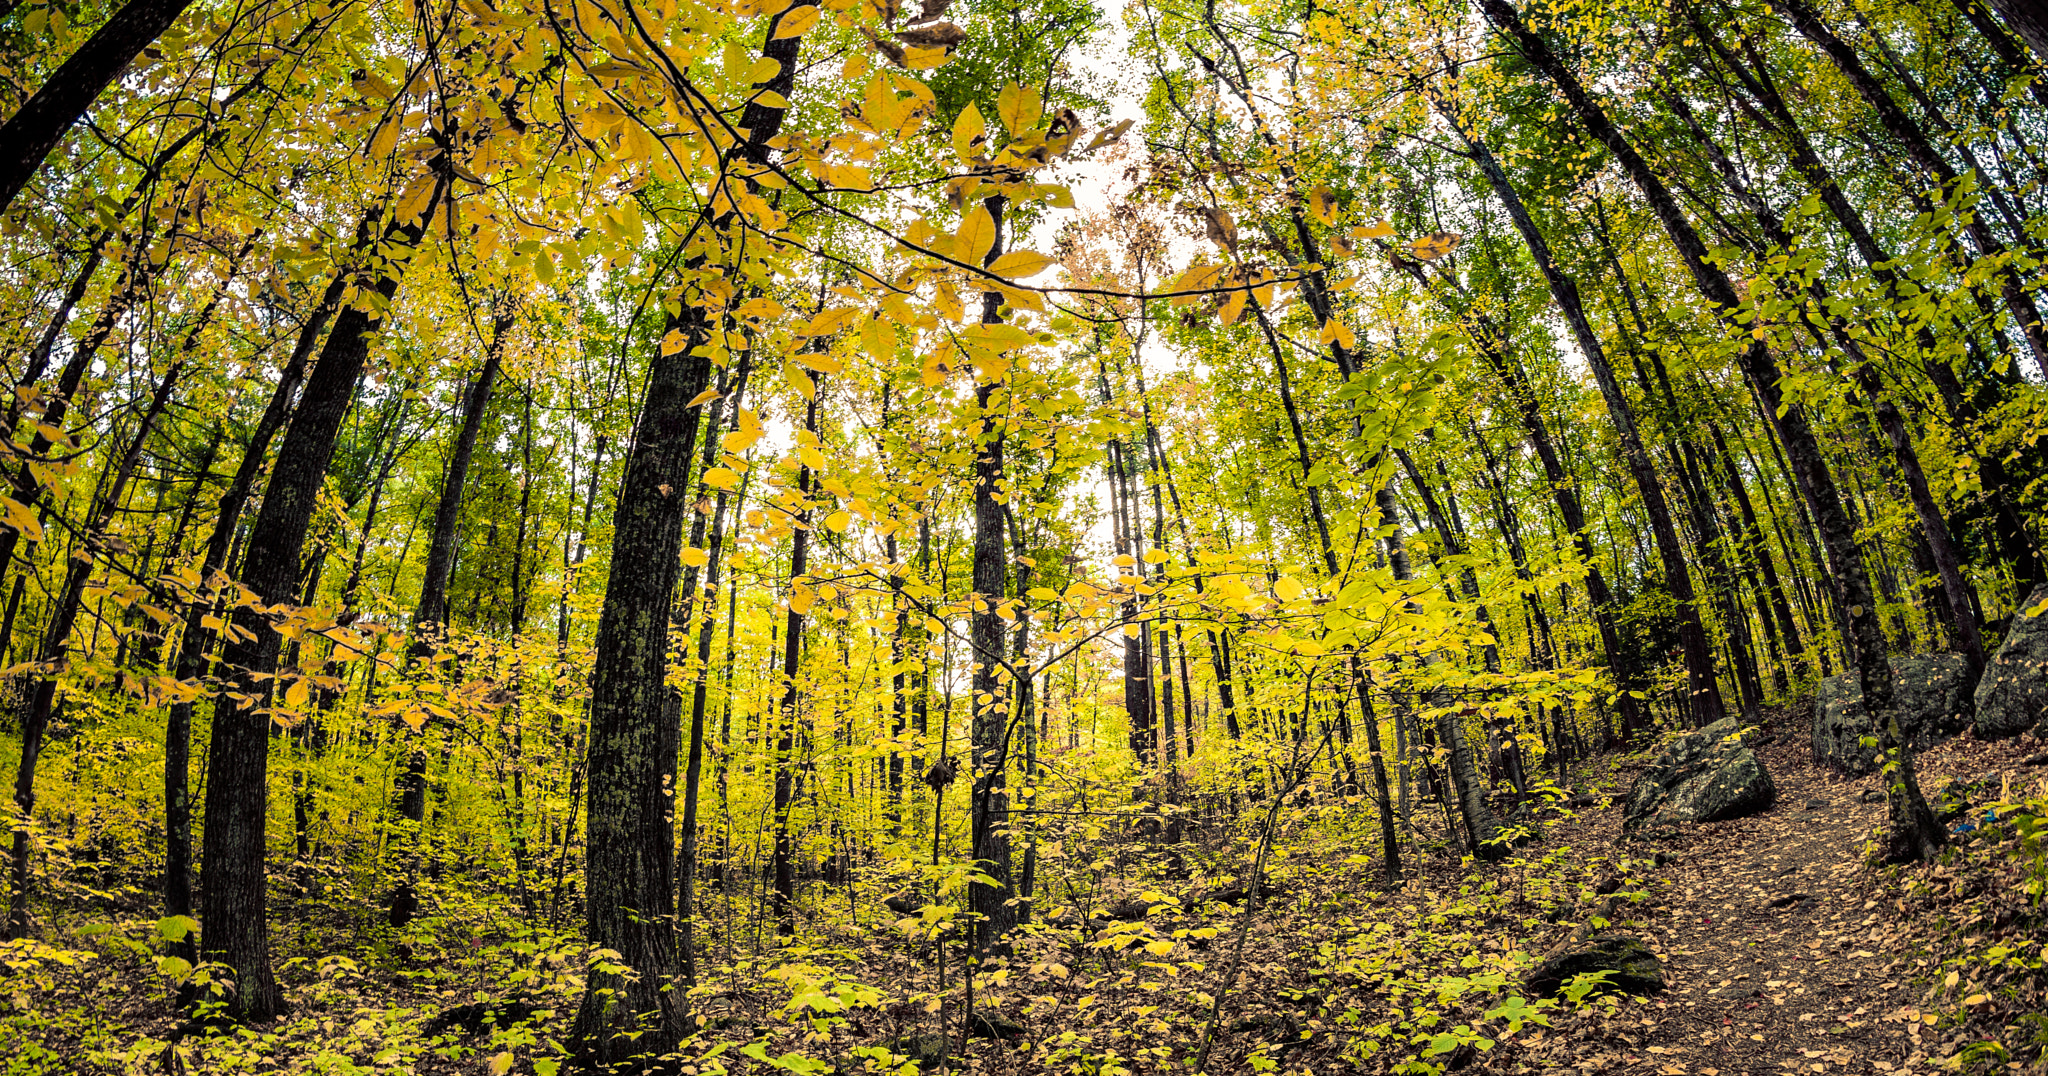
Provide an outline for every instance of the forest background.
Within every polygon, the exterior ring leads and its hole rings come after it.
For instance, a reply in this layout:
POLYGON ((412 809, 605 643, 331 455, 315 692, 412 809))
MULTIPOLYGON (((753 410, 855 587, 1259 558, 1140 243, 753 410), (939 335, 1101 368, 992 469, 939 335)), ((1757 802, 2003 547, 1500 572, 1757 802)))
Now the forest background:
MULTIPOLYGON (((1891 694, 1898 659, 1945 651, 1979 674, 2009 626, 2041 613, 2048 339, 2042 320, 2048 33, 2031 10, 1958 0, 1288 3, 883 0, 12 0, 0 11, 7 428, 0 623, 15 793, 6 946, 14 1070, 394 1071, 424 1067, 888 1069, 1003 1047, 1002 1011, 1062 1027, 1016 1050, 1021 1064, 1081 1072, 1274 1066, 1255 1043, 1217 1047, 1252 921, 1321 870, 1380 889, 1391 921, 1421 877, 1469 877, 1463 897, 1545 909, 1530 806, 1579 802, 1667 730, 1760 722, 1845 674, 1873 713, 1889 813, 1870 858, 1904 864, 1944 854, 1891 694), (58 988, 84 977, 169 1021, 139 1040, 58 988), (1099 983, 1151 992, 1147 1004, 1089 1013, 1099 983), (1210 909, 1175 928, 1148 908, 1210 909)), ((1421 1066, 1518 1019, 1513 944, 1466 952, 1442 921, 1426 955, 1356 930, 1330 959, 1430 1002, 1356 1021, 1351 1063, 1421 1066)))

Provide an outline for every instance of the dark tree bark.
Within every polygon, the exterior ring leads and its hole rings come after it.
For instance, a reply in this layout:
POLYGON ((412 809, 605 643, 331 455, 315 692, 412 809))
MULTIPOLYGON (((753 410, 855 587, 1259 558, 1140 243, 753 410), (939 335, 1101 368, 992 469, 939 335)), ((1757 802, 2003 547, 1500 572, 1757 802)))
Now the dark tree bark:
MULTIPOLYGON (((683 1007, 672 981, 675 975, 673 786, 681 743, 665 685, 668 641, 700 411, 688 405, 708 385, 710 362, 703 348, 715 328, 703 309, 686 304, 668 328, 682 336, 678 350, 660 347, 649 365, 646 393, 627 454, 615 515, 610 575, 597 629, 589 704, 586 923, 590 943, 616 951, 635 975, 592 974, 570 1033, 579 1066, 592 1069, 669 1052, 684 1032, 683 1007)), ((802 36, 775 37, 784 19, 815 4, 801 0, 771 20, 761 55, 777 64, 777 73, 758 85, 737 126, 748 134, 730 153, 757 166, 767 160, 768 144, 779 135, 786 109, 766 103, 783 99, 793 89, 802 36)), ((714 230, 724 223, 706 206, 706 221, 714 230)))
MULTIPOLYGON (((1834 33, 1804 0, 1770 0, 1801 34, 1823 51, 1877 115, 1886 132, 1899 141, 1917 165, 1937 182, 1944 194, 1955 190, 1961 179, 1953 166, 1938 152, 1922 128, 1894 101, 1881 82, 1871 73, 1851 45, 1834 33)), ((2001 293, 2040 368, 2048 374, 2048 331, 2032 298, 2009 268, 2000 268, 1998 275, 2001 293)), ((2006 250, 1976 213, 1962 214, 1964 227, 1978 251, 1984 258, 1999 259, 2006 250)))
MULTIPOLYGON (((973 671, 971 680, 973 783, 971 830, 973 859, 994 884, 974 883, 970 889, 970 904, 978 919, 974 928, 977 949, 987 952, 1017 924, 1012 868, 1007 777, 1010 712, 1021 685, 1005 674, 1007 624, 997 611, 1006 599, 1008 578, 1003 496, 1005 436, 1009 388, 998 378, 976 386, 976 402, 980 418, 976 436, 972 586, 976 602, 970 625, 973 671)), ((989 265, 1003 252, 1006 199, 998 195, 982 202, 995 224, 995 237, 982 263, 989 265)), ((983 293, 982 324, 1000 323, 1002 296, 995 292, 983 293)))
MULTIPOLYGON (((795 849, 789 820, 797 793, 797 731, 802 720, 803 691, 799 679, 807 602, 798 598, 799 588, 807 588, 808 550, 812 516, 808 502, 814 488, 814 473, 807 464, 799 463, 796 491, 801 503, 794 515, 787 609, 783 638, 784 651, 780 670, 783 683, 774 759, 773 844, 772 861, 773 889, 771 900, 779 934, 788 937, 795 934, 795 849)), ((815 438, 819 428, 819 388, 811 394, 802 430, 815 438)))
POLYGON ((69 57, 13 116, 0 126, 0 144, 10 148, 0 156, 0 214, 4 212, 69 130, 143 49, 163 34, 192 0, 131 0, 69 57))
MULTIPOLYGON (((1895 764, 1889 794, 1891 825, 1885 856, 1891 859, 1924 858, 1936 852, 1945 839, 1918 787, 1910 745, 1905 742, 1893 703, 1892 674, 1869 575, 1843 503, 1817 439, 1801 409, 1782 399, 1778 364, 1763 343, 1737 325, 1730 324, 1745 339, 1736 357, 1783 445, 1827 552, 1854 646, 1854 660, 1866 705, 1880 731, 1881 750, 1895 764)), ((1699 289, 1723 319, 1732 319, 1745 305, 1726 272, 1709 259, 1706 247, 1664 184, 1542 38, 1525 24, 1509 0, 1481 0, 1482 10, 1518 51, 1558 89, 1579 121, 1594 138, 1609 149, 1643 195, 1686 264, 1699 289)))
MULTIPOLYGON (((301 328, 292 352, 282 368, 266 408, 253 429, 236 471, 218 500, 216 520, 196 573, 206 597, 197 597, 188 605, 172 670, 178 680, 189 683, 205 672, 213 633, 204 626, 204 618, 216 611, 219 603, 210 594, 217 574, 226 566, 236 530, 274 438, 290 416, 309 360, 347 284, 347 274, 338 274, 301 328)), ((172 703, 166 715, 164 793, 166 817, 165 915, 188 916, 192 914, 191 867, 190 736, 194 703, 183 700, 172 703)), ((368 220, 358 234, 357 256, 366 253, 370 229, 368 220)), ((189 958, 197 954, 188 936, 179 955, 189 958)))
MULTIPOLYGON (((221 655, 233 685, 218 699, 212 730, 203 850, 206 870, 201 954, 232 969, 237 988, 230 1009, 243 1020, 264 1020, 279 1014, 285 1007, 270 962, 265 867, 270 718, 262 702, 278 663, 281 638, 269 619, 246 605, 233 611, 234 634, 221 655)), ((338 436, 381 318, 353 305, 339 312, 284 437, 250 537, 241 579, 265 606, 289 602, 298 594, 304 543, 338 436)), ((426 207, 416 219, 389 222, 379 245, 383 267, 373 287, 387 305, 398 289, 403 268, 447 194, 448 179, 437 175, 426 207)))

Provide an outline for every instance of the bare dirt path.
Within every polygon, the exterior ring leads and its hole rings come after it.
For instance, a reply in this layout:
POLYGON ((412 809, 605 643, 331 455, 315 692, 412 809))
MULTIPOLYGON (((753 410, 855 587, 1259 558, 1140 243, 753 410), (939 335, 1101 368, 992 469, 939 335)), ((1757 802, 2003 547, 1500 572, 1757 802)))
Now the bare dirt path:
MULTIPOLYGON (((1679 1074, 1886 1073, 1934 1070, 1934 1034, 1921 1023, 1916 980, 1929 974, 1917 957, 1927 924, 1905 923, 1895 898, 1865 861, 1865 843, 1886 814, 1874 778, 1852 779, 1812 765, 1805 740, 1780 723, 1780 739, 1761 750, 1780 795, 1772 809, 1753 817, 1698 827, 1617 852, 1645 856, 1651 847, 1666 849, 1676 857, 1657 874, 1663 884, 1647 914, 1644 933, 1663 958, 1668 990, 1633 1013, 1640 1033, 1615 1030, 1602 1052, 1578 1060, 1581 1071, 1679 1074)), ((1983 745, 1958 743, 1923 756, 1922 782, 1931 798, 1946 776, 1975 777, 1950 771, 1984 765, 1983 745)))

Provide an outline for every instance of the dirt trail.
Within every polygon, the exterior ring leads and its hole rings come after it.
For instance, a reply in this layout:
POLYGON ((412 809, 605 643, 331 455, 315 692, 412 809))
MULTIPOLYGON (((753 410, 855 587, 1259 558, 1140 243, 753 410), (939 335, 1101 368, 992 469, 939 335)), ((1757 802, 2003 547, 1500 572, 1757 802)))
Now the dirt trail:
POLYGON ((1919 1026, 1910 1013, 1909 965, 1900 970, 1895 909, 1879 904, 1874 877, 1863 864, 1864 840, 1884 818, 1884 803, 1863 803, 1863 793, 1877 788, 1875 779, 1847 779, 1812 766, 1803 740, 1786 739, 1765 748, 1762 755, 1780 793, 1773 809, 1752 818, 1703 826, 1665 843, 1678 857, 1658 874, 1669 884, 1648 918, 1648 935, 1664 956, 1668 992, 1642 1012, 1642 1038, 1607 1071, 1704 1074, 1815 1073, 1891 1073, 1919 1067, 1919 1026))

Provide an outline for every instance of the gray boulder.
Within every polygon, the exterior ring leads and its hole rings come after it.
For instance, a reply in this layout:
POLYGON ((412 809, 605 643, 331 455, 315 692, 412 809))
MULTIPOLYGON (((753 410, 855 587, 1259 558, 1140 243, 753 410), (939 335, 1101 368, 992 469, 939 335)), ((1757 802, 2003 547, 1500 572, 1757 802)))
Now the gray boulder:
POLYGON ((1552 953, 1530 970, 1524 981, 1529 990, 1543 996, 1554 996, 1578 974, 1606 972, 1611 973, 1606 981, 1608 987, 1628 994, 1640 996, 1662 992, 1666 988, 1660 961, 1641 939, 1626 935, 1596 935, 1552 953))
POLYGON ((1644 826, 1725 820, 1766 809, 1775 799, 1776 789, 1758 756, 1740 735, 1735 718, 1725 718, 1701 729, 1675 737, 1662 748, 1648 769, 1635 780, 1624 806, 1624 830, 1632 831, 1644 826))
POLYGON ((2016 613, 2002 645, 1990 659, 1977 688, 1975 728, 1980 737, 1990 738, 2016 735, 2038 726, 2048 732, 2048 611, 2034 617, 2025 614, 2048 599, 2048 584, 2044 584, 2025 599, 2016 613))
MULTIPOLYGON (((1959 654, 1942 653, 1893 659, 1894 699, 1901 727, 1913 751, 1923 750, 1953 737, 1969 725, 1974 708, 1966 659, 1959 654)), ((1862 737, 1877 735, 1862 704, 1861 686, 1852 672, 1823 679, 1817 687, 1813 711, 1812 744, 1815 761, 1858 775, 1872 773, 1877 767, 1878 749, 1861 744, 1862 737)))

